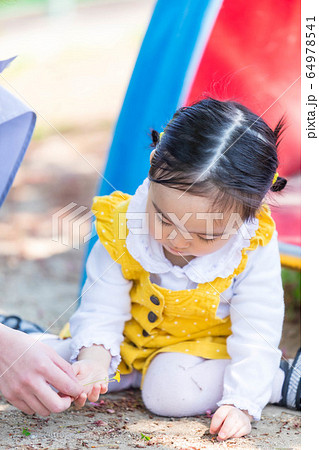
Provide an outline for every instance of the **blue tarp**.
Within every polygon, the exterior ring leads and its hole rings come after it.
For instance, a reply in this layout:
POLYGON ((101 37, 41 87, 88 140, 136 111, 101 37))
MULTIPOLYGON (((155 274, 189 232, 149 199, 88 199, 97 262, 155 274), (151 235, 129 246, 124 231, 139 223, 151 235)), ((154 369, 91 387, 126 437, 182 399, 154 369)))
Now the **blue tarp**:
MULTIPOLYGON (((101 180, 97 195, 108 195, 116 189, 126 193, 133 194, 146 177, 150 166, 149 160, 151 139, 149 135, 151 128, 155 128, 159 132, 163 130, 177 108, 182 105, 178 104, 183 87, 186 73, 208 8, 221 4, 219 0, 181 0, 170 2, 167 8, 167 0, 158 0, 140 50, 117 123, 114 131, 112 143, 104 172, 104 178, 101 180)), ((86 277, 85 265, 87 257, 97 239, 96 235, 89 240, 83 268, 83 274, 80 286, 82 290, 86 277)))
MULTIPOLYGON (((0 86, 0 208, 3 203, 9 191, 30 141, 34 130, 36 119, 35 113, 27 106, 16 97, 0 86)), ((15 57, 0 62, 0 73, 6 68, 15 57)))

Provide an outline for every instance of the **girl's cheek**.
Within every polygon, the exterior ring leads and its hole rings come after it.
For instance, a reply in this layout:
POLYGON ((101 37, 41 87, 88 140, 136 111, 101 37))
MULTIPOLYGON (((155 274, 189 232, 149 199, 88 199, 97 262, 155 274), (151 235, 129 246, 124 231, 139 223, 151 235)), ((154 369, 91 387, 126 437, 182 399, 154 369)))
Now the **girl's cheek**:
POLYGON ((219 240, 212 243, 207 244, 209 243, 202 242, 198 244, 198 255, 196 256, 204 256, 204 255, 212 253, 218 250, 223 247, 226 243, 228 241, 223 240, 219 240))
POLYGON ((223 247, 228 241, 224 239, 225 240, 219 239, 220 240, 216 241, 212 247, 213 250, 216 251, 223 247))
POLYGON ((161 231, 161 225, 157 222, 152 213, 149 216, 149 232, 152 237, 158 241, 161 241, 162 238, 160 237, 163 235, 163 231, 161 231))
POLYGON ((161 232, 161 237, 160 241, 165 242, 170 242, 173 240, 170 238, 171 232, 172 234, 172 229, 171 229, 167 231, 163 226, 161 232))
POLYGON ((149 232, 152 237, 159 242, 161 242, 166 241, 168 237, 172 231, 172 228, 163 226, 154 216, 153 214, 150 214, 149 219, 149 232), (170 229, 165 229, 168 228, 170 229))

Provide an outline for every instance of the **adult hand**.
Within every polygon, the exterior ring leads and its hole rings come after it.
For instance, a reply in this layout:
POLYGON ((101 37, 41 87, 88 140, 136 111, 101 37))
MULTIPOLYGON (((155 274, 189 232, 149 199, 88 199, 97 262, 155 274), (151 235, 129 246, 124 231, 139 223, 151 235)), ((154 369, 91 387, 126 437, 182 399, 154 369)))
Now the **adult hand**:
POLYGON ((251 424, 250 422, 254 419, 247 412, 239 409, 232 405, 221 405, 216 411, 213 415, 210 428, 210 432, 213 434, 218 434, 217 440, 224 440, 230 438, 235 438, 243 436, 251 432, 251 424))
POLYGON ((0 361, 0 390, 7 401, 27 414, 37 413, 41 416, 48 416, 51 412, 55 413, 62 412, 70 406, 72 400, 77 397, 83 392, 83 388, 74 375, 71 365, 61 357, 51 348, 42 342, 33 340, 28 334, 0 325, 0 340, 1 344, 0 361), (51 384, 59 393, 55 392, 50 386, 51 384))

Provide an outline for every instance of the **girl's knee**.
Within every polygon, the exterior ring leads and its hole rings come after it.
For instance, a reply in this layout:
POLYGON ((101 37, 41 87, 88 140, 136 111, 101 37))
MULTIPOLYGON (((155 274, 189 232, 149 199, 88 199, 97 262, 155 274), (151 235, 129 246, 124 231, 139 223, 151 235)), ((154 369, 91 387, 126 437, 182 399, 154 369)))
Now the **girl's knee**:
MULTIPOLYGON (((220 383, 216 383, 216 376, 211 378, 211 370, 205 370, 205 360, 200 358, 189 355, 181 355, 181 359, 178 354, 164 354, 158 354, 151 363, 145 376, 142 391, 142 397, 145 405, 152 413, 163 416, 171 416, 176 417, 189 416, 204 413, 208 408, 213 410, 217 408, 216 404, 221 398, 221 392, 220 383)), ((220 373, 217 377, 221 378, 224 373, 220 373)))
POLYGON ((185 385, 186 378, 185 375, 185 369, 180 366, 173 366, 169 368, 159 368, 157 364, 155 368, 150 366, 145 376, 142 391, 142 399, 147 409, 153 413, 162 416, 179 416, 181 410, 180 408, 181 404, 188 403, 190 393, 185 392, 188 390, 185 385))

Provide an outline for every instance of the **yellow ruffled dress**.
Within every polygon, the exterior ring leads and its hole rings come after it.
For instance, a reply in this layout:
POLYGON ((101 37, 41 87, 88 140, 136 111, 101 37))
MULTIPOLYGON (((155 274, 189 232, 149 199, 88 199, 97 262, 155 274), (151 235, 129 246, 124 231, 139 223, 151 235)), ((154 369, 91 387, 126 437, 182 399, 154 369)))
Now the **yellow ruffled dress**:
MULTIPOLYGON (((131 309, 132 319, 126 322, 124 329, 124 340, 121 345, 121 361, 118 369, 121 374, 129 374, 134 368, 143 373, 142 383, 148 367, 152 359, 160 352, 181 352, 209 359, 228 359, 226 340, 231 333, 231 323, 230 316, 220 318, 216 316, 221 294, 231 285, 232 279, 245 269, 248 257, 247 252, 255 250, 259 245, 265 246, 269 243, 275 229, 275 224, 271 216, 268 204, 263 204, 260 212, 257 216, 259 225, 255 235, 251 238, 249 247, 242 249, 242 259, 231 275, 225 278, 218 277, 206 283, 199 283, 195 289, 190 289, 174 291, 160 286, 150 281, 150 274, 131 256, 126 247, 126 238, 128 231, 126 224, 126 212, 132 196, 120 191, 115 191, 109 195, 94 197, 92 209, 96 217, 96 226, 98 237, 114 261, 120 264, 123 276, 133 282, 130 294, 132 305, 131 309)), ((71 337, 67 323, 60 333, 61 338, 71 337)), ((109 292, 105 292, 106 298, 109 292)))

